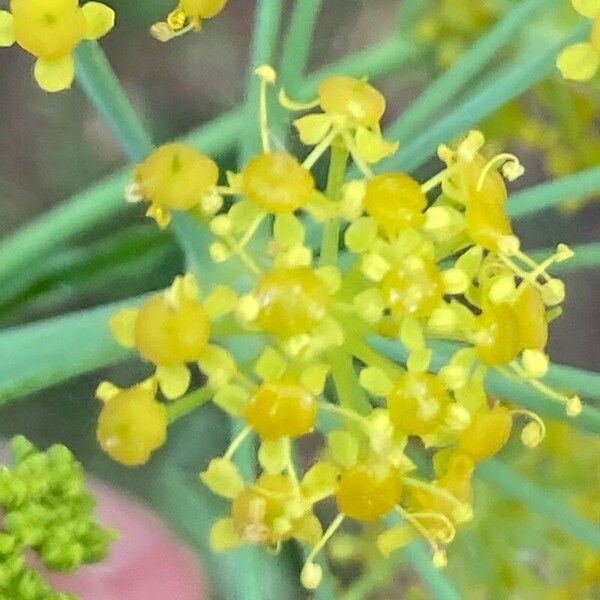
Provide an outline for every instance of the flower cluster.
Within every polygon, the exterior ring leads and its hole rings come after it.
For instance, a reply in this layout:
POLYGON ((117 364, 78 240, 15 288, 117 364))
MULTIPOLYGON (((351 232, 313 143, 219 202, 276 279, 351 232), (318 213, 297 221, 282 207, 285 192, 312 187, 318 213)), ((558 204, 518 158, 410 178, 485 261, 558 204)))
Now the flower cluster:
MULTIPOLYGON (((525 145, 540 153, 544 160, 544 169, 554 176, 559 177, 596 166, 600 158, 600 137, 595 127, 596 107, 598 103, 598 92, 589 86, 566 86, 560 77, 545 80, 489 116, 481 125, 481 130, 500 147, 518 147, 525 145)), ((431 45, 436 54, 438 67, 444 69, 454 65, 475 40, 500 19, 508 8, 493 2, 472 3, 467 0, 436 0, 416 25, 415 34, 419 42, 431 45)), ((586 201, 594 198, 595 194, 588 197, 571 198, 560 206, 564 209, 569 210, 577 209, 586 201)), ((593 2, 575 2, 575 7, 583 14, 590 16, 600 4, 593 2)), ((576 53, 584 50, 572 50, 568 48, 563 55, 575 52, 567 61, 572 61, 574 70, 587 68, 576 53)), ((590 43, 577 46, 589 47, 590 43)))
POLYGON ((557 66, 564 78, 576 81, 587 81, 595 75, 600 67, 600 2, 596 0, 570 0, 575 10, 583 16, 594 20, 589 41, 572 44, 561 52, 557 59, 557 66))
POLYGON ((75 74, 75 66, 72 53, 82 40, 96 40, 108 33, 114 26, 115 15, 113 10, 105 4, 91 1, 80 7, 77 0, 11 0, 10 11, 0 11, 0 46, 10 46, 16 43, 36 58, 34 73, 35 79, 42 89, 49 92, 55 92, 70 88, 75 74))
POLYGON ((104 558, 113 535, 96 524, 93 519, 94 499, 86 490, 82 469, 67 448, 57 445, 44 452, 40 452, 22 436, 13 439, 12 444, 14 463, 12 467, 0 466, 0 509, 2 516, 0 531, 0 597, 5 598, 42 598, 46 600, 77 600, 70 594, 54 592, 39 573, 30 566, 27 554, 29 550, 34 550, 46 567, 59 571, 73 571, 83 564, 98 562, 104 558))
POLYGON ((187 211, 209 227, 214 237, 209 256, 217 264, 235 260, 244 274, 238 280, 200 288, 202 273, 179 276, 170 288, 149 298, 140 308, 123 309, 113 316, 110 326, 119 342, 153 364, 153 374, 145 381, 125 391, 106 381, 97 388, 103 405, 98 425, 99 442, 112 457, 126 464, 141 464, 164 442, 170 414, 178 414, 178 403, 190 404, 190 368, 197 368, 207 378, 197 404, 208 398, 245 425, 222 456, 214 458, 200 477, 210 489, 230 501, 230 513, 212 527, 212 546, 221 551, 243 544, 259 544, 276 549, 291 538, 310 547, 301 578, 306 589, 318 587, 322 573, 314 558, 347 519, 378 525, 377 547, 386 556, 421 535, 430 545, 435 566, 442 567, 458 526, 472 518, 472 477, 477 464, 498 453, 508 441, 516 418, 524 445, 534 448, 544 436, 544 422, 536 415, 487 396, 483 383, 490 369, 521 381, 563 403, 568 416, 581 411, 579 398, 551 389, 541 381, 549 366, 545 348, 549 321, 559 314, 565 285, 548 273, 549 266, 572 256, 565 244, 539 265, 521 251, 506 211, 506 182, 521 175, 524 169, 513 154, 486 155, 483 134, 473 130, 455 147, 439 146, 438 154, 445 167, 423 184, 404 172, 373 173, 372 166, 395 152, 398 144, 384 140, 378 124, 385 110, 385 99, 369 82, 336 75, 322 82, 316 101, 302 106, 280 93, 281 103, 291 110, 317 110, 293 122, 303 142, 311 147, 302 161, 283 149, 271 149, 266 97, 277 76, 267 65, 256 71, 262 81, 260 124, 264 149, 236 173, 227 173, 227 184, 219 183, 219 171, 212 159, 181 143, 157 148, 136 170, 127 198, 151 203, 148 214, 166 227, 173 211, 187 211), (257 479, 246 481, 234 462, 237 450, 257 437, 260 441, 257 479), (313 463, 301 467, 295 441, 317 431, 323 446, 313 463), (325 191, 320 191, 311 169, 329 150, 329 177, 325 191), (412 453, 421 450, 434 464, 433 480, 420 475, 412 453), (324 528, 316 507, 327 498, 337 506, 337 516, 324 528), (235 355, 238 336, 256 340, 260 349, 252 357, 235 355), (402 362, 390 356, 389 349, 405 352, 402 362), (432 358, 439 352, 446 353, 442 368, 432 358))
POLYGON ((431 45, 438 65, 443 68, 451 66, 463 53, 476 40, 494 23, 501 13, 502 8, 498 3, 487 1, 473 2, 469 0, 436 0, 419 20, 416 24, 415 33, 417 39, 431 45))

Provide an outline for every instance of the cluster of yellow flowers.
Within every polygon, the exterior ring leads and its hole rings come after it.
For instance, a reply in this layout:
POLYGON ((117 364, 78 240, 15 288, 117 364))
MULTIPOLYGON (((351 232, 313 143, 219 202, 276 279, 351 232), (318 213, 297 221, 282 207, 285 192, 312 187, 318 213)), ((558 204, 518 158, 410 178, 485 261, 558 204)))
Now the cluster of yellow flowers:
MULTIPOLYGON (((560 76, 542 82, 488 117, 481 125, 481 129, 501 147, 528 146, 541 154, 546 171, 556 177, 564 176, 597 165, 600 158, 600 137, 595 127, 596 109, 598 102, 597 91, 590 86, 565 85, 560 76)), ((431 45, 439 69, 445 69, 455 64, 469 47, 503 16, 510 6, 488 0, 473 3, 469 0, 435 0, 416 24, 415 36, 418 43, 431 45)), ((594 25, 591 41, 568 46, 559 57, 557 63, 563 77, 574 80, 588 79, 595 73, 600 60, 600 55, 595 48, 598 26, 594 25)), ((600 9, 598 0, 575 0, 571 3, 579 13, 590 18, 595 17, 600 9)), ((572 198, 560 207, 567 210, 578 209, 585 201, 597 197, 593 195, 586 198, 572 198)), ((573 12, 566 1, 558 14, 573 12)))
POLYGON ((281 103, 292 111, 316 110, 293 121, 303 143, 311 148, 302 162, 284 149, 271 149, 266 97, 277 76, 270 66, 256 70, 262 82, 260 120, 263 149, 237 173, 227 173, 225 184, 213 159, 180 142, 159 147, 138 167, 127 191, 128 200, 149 202, 148 214, 165 228, 175 212, 186 211, 208 225, 214 237, 209 256, 217 264, 236 259, 249 276, 201 290, 202 273, 178 276, 170 288, 149 298, 140 308, 126 308, 113 315, 110 325, 116 339, 156 367, 152 376, 132 388, 122 389, 104 381, 96 392, 103 403, 97 431, 100 444, 113 459, 129 465, 142 464, 166 440, 169 402, 187 402, 193 364, 206 377, 203 389, 219 407, 246 424, 223 455, 212 460, 200 478, 211 490, 231 501, 231 513, 213 526, 211 543, 218 551, 249 543, 275 548, 293 538, 311 548, 300 578, 306 588, 318 587, 322 573, 314 558, 346 519, 380 524, 377 545, 385 556, 421 535, 430 545, 435 566, 445 565, 445 548, 455 536, 456 526, 471 519, 472 475, 477 464, 500 451, 510 437, 514 418, 526 418, 520 439, 532 448, 544 437, 544 423, 534 413, 509 407, 485 394, 484 379, 490 368, 520 380, 563 402, 569 416, 581 411, 579 397, 559 394, 540 381, 549 366, 545 351, 548 322, 559 314, 565 290, 562 282, 546 273, 549 266, 572 256, 568 247, 559 244, 555 254, 539 265, 522 252, 506 212, 507 190, 503 176, 512 181, 524 171, 513 154, 485 155, 483 134, 473 130, 454 148, 441 145, 438 154, 445 167, 423 184, 402 171, 374 175, 371 166, 395 152, 398 144, 383 140, 379 125, 387 104, 383 95, 366 81, 338 75, 321 82, 316 101, 301 106, 280 92, 281 103), (257 458, 261 475, 247 482, 233 461, 238 448, 257 436, 261 440, 257 458), (293 442, 316 431, 323 445, 314 463, 300 467, 293 442), (420 478, 409 453, 420 446, 433 456, 435 480, 420 478), (450 360, 435 373, 432 368, 432 347, 439 338, 456 344, 450 360), (387 338, 402 343, 409 355, 402 366, 378 349, 378 341, 387 338), (311 168, 329 151, 329 178, 325 193, 318 189, 311 168), (326 498, 334 500, 338 514, 324 530, 315 508, 326 498), (261 349, 250 358, 234 356, 240 335, 257 340, 261 349), (350 158, 359 174, 349 179, 350 158), (400 519, 396 524, 384 520, 390 513, 400 519), (308 242, 321 232, 321 245, 308 242))

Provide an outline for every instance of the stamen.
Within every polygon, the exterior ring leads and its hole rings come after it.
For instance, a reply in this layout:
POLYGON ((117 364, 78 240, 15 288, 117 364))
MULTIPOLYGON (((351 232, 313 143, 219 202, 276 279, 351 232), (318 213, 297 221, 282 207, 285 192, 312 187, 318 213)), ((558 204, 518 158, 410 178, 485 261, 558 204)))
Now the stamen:
POLYGON ((461 501, 448 491, 436 485, 408 477, 404 477, 403 482, 408 485, 427 492, 442 498, 454 505, 453 518, 458 522, 467 522, 472 519, 473 513, 471 506, 467 503, 461 501))
POLYGON ((298 497, 300 488, 299 484, 299 480, 296 471, 293 459, 291 443, 289 436, 284 440, 285 447, 286 469, 292 481, 293 486, 296 494, 298 497))
POLYGON ((421 189, 423 193, 427 193, 432 190, 436 187, 441 184, 457 170, 458 164, 455 164, 451 166, 444 169, 432 177, 421 185, 421 189))
POLYGON ((359 424, 364 431, 368 434, 369 430, 368 424, 363 416, 349 409, 344 408, 338 405, 333 404, 329 402, 320 402, 320 409, 335 413, 339 415, 347 418, 359 424))
POLYGON ((426 511, 422 512, 415 512, 410 514, 417 519, 431 519, 439 521, 447 528, 446 534, 447 534, 444 538, 440 540, 442 543, 447 544, 451 543, 454 539, 456 535, 456 527, 452 523, 448 517, 442 513, 434 512, 428 512, 426 511))
POLYGON ((367 179, 373 178, 374 174, 365 161, 363 161, 353 140, 347 131, 343 130, 341 133, 347 148, 351 155, 354 162, 359 169, 367 179))
POLYGON ((433 562, 436 567, 440 567, 445 566, 445 553, 436 540, 431 534, 428 529, 421 524, 417 518, 416 518, 399 505, 396 505, 395 510, 420 533, 430 546, 433 552, 433 562))
MULTIPOLYGON (((543 383, 537 379, 532 378, 517 362, 514 361, 509 364, 510 368, 521 380, 548 397, 556 400, 564 404, 567 416, 572 417, 576 417, 581 413, 582 407, 581 400, 577 395, 569 396, 562 394, 543 383)), ((502 368, 498 368, 499 372, 511 376, 510 372, 502 368)))
POLYGON ((534 412, 524 409, 511 409, 511 415, 519 415, 527 417, 532 420, 523 429, 521 433, 521 439, 524 445, 530 448, 535 448, 546 437, 546 427, 544 421, 534 412))
POLYGON ((279 92, 278 98, 279 102, 283 107, 293 111, 301 111, 310 110, 319 106, 319 100, 318 98, 313 101, 303 103, 295 101, 289 98, 284 88, 281 88, 279 92))
POLYGON ((231 187, 227 186, 215 186, 214 191, 219 194, 221 195, 230 196, 239 195, 239 190, 236 190, 231 187))
POLYGON ((477 191, 481 191, 484 182, 490 171, 490 170, 499 168, 502 164, 502 170, 503 174, 509 181, 513 181, 519 177, 524 173, 524 169, 519 160, 515 155, 508 153, 502 153, 492 158, 486 165, 480 175, 477 186, 477 191))
POLYGON ((305 169, 310 170, 319 159, 333 142, 338 133, 337 129, 332 129, 330 133, 317 145, 313 149, 304 161, 302 165, 305 169))
POLYGON ((231 460, 233 456, 238 449, 251 432, 253 430, 249 427, 245 427, 232 441, 227 450, 223 456, 223 460, 231 460))
POLYGON ((268 127, 267 86, 276 82, 276 71, 269 65, 262 65, 255 70, 255 74, 261 79, 260 96, 260 125, 262 145, 265 153, 271 152, 271 148, 268 127))
POLYGON ((261 275, 262 271, 252 257, 246 252, 245 247, 249 242, 259 227, 265 217, 265 214, 260 214, 254 220, 240 240, 236 240, 229 234, 223 234, 222 239, 228 244, 231 254, 235 254, 251 271, 257 275, 261 275))
POLYGON ((326 544, 343 522, 345 515, 340 512, 336 517, 316 545, 312 549, 307 558, 302 569, 301 578, 303 586, 308 589, 315 589, 320 584, 322 576, 322 571, 320 567, 313 562, 315 557, 326 544))

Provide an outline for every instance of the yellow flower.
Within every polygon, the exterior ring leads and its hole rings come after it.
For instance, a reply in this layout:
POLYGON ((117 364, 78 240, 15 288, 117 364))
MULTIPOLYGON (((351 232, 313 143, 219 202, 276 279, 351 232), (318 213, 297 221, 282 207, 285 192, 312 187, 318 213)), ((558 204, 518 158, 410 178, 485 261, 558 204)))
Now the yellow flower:
POLYGON ((332 76, 323 81, 319 87, 317 100, 306 103, 298 103, 288 98, 283 88, 280 93, 280 101, 283 106, 291 110, 304 110, 320 107, 323 112, 305 116, 295 120, 294 124, 303 143, 315 147, 303 163, 309 169, 332 144, 340 144, 346 148, 359 168, 368 178, 372 175, 368 164, 378 162, 397 151, 399 144, 396 142, 388 142, 381 136, 380 121, 385 111, 386 101, 383 95, 366 81, 347 76, 332 76))
POLYGON ((0 10, 0 46, 10 46, 15 42, 37 58, 34 69, 34 75, 41 88, 49 92, 55 92, 69 88, 73 82, 75 69, 72 52, 83 39, 94 40, 103 36, 114 27, 115 14, 111 8, 99 2, 88 2, 80 8, 77 0, 11 0, 10 12, 0 10))
POLYGON ((169 14, 165 22, 158 22, 153 25, 151 29, 151 34, 158 40, 162 42, 166 42, 191 30, 199 30, 202 26, 203 20, 212 18, 218 15, 225 7, 229 0, 181 0, 176 9, 169 14))
POLYGON ((211 330, 211 316, 200 300, 200 291, 193 275, 189 274, 176 278, 171 287, 164 292, 154 295, 139 308, 126 308, 119 311, 112 316, 110 323, 113 334, 120 344, 128 348, 136 348, 143 357, 156 365, 155 376, 165 397, 171 399, 179 397, 188 389, 191 375, 186 363, 201 361, 212 348, 208 343, 211 330))
POLYGON ((104 451, 113 459, 126 465, 134 466, 146 463, 152 452, 164 444, 166 439, 167 415, 165 406, 155 399, 156 387, 154 381, 149 380, 128 389, 121 389, 107 382, 100 383, 95 395, 103 402, 97 426, 97 438, 104 451))
POLYGON ((172 210, 179 211, 187 211, 197 208, 210 212, 220 207, 220 201, 215 207, 211 207, 216 194, 215 189, 219 175, 219 169, 211 158, 188 145, 181 143, 170 143, 161 146, 152 152, 148 158, 136 167, 134 181, 126 191, 128 201, 135 202, 145 199, 151 203, 146 215, 154 218, 160 227, 165 227, 170 223, 172 210))
POLYGON ((600 0, 572 0, 573 7, 582 15, 594 20, 590 41, 577 43, 567 47, 560 53, 557 59, 557 66, 564 78, 576 81, 586 81, 592 78, 597 72, 600 66, 600 0))

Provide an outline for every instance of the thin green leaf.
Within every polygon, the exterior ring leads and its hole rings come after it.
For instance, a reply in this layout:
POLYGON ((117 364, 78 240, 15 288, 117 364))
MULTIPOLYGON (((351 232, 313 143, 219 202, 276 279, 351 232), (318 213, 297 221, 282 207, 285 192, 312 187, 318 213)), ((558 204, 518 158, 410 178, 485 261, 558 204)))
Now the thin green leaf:
MULTIPOLYGON (((484 118, 540 81, 555 69, 556 56, 565 46, 585 36, 589 31, 589 23, 583 23, 564 39, 533 55, 530 60, 518 63, 501 74, 490 84, 460 104, 422 134, 406 144, 396 155, 378 164, 378 171, 402 170, 411 171, 421 166, 428 158, 434 154, 438 145, 452 139, 478 123, 484 118)), ((385 135, 391 139, 397 138, 397 134, 394 127, 389 127, 385 135)))
POLYGON ((123 303, 112 304, 89 310, 78 312, 17 328, 5 330, 0 335, 0 405, 18 397, 126 358, 129 353, 117 344, 109 332, 108 321, 111 314, 122 305, 131 306, 142 301, 140 297, 123 303))
POLYGON ((403 35, 409 35, 413 32, 415 25, 421 16, 424 16, 424 12, 430 8, 431 0, 404 0, 401 4, 398 12, 397 25, 399 33, 403 35))
POLYGON ((166 258, 175 254, 177 250, 170 233, 149 226, 139 225, 118 231, 99 242, 93 242, 83 247, 69 248, 42 261, 11 279, 0 288, 0 313, 3 319, 10 313, 21 311, 28 304, 42 298, 46 301, 48 294, 56 293, 67 298, 73 298, 76 294, 89 293, 98 290, 100 286, 109 287, 121 281, 121 285, 114 286, 115 292, 114 297, 107 299, 106 302, 117 300, 122 296, 122 281, 134 280, 138 282, 143 278, 148 278, 149 269, 158 269, 166 258))
POLYGON ((370 598, 372 594, 385 587, 392 575, 393 571, 393 563, 398 562, 393 560, 380 560, 371 566, 347 589, 340 595, 339 600, 363 600, 366 598, 370 598))
POLYGON ((537 514, 542 514, 567 533, 571 535, 600 552, 600 526, 582 517, 576 513, 565 503, 553 497, 547 489, 540 488, 530 481, 522 477, 500 461, 496 459, 491 459, 481 464, 478 468, 477 473, 492 485, 498 487, 502 493, 527 505, 537 514))
POLYGON ((283 87, 293 93, 301 85, 306 69, 312 46, 314 29, 324 0, 296 0, 290 22, 282 53, 280 65, 280 82, 283 87))
POLYGON ((137 113, 126 96, 105 55, 97 42, 93 41, 83 41, 76 49, 74 53, 76 65, 77 78, 87 95, 110 125, 113 131, 117 132, 120 140, 130 157, 136 160, 142 160, 152 151, 153 145, 151 137, 144 126, 140 121, 137 113))
POLYGON ((505 45, 513 41, 515 35, 522 29, 529 26, 534 15, 543 8, 548 10, 548 5, 556 0, 527 0, 519 3, 483 36, 448 70, 434 81, 389 128, 389 132, 395 139, 408 140, 412 138, 426 120, 453 100, 491 61, 505 45))
MULTIPOLYGON (((125 211, 128 206, 124 200, 124 190, 130 180, 133 167, 129 166, 69 199, 26 225, 0 242, 0 279, 4 280, 44 258, 50 251, 66 243, 78 235, 91 230, 96 226, 121 211, 125 211)), ((210 154, 215 154, 226 145, 230 145, 240 131, 243 115, 237 111, 225 115, 208 124, 197 129, 184 139, 210 154)))
POLYGON ((530 216, 571 199, 585 196, 600 190, 600 167, 595 167, 590 169, 549 182, 538 185, 511 195, 508 202, 508 212, 512 217, 519 218, 530 216))
POLYGON ((419 540, 408 545, 402 552, 410 562, 423 581, 429 589, 433 600, 461 600, 461 596, 454 584, 447 576, 442 569, 438 569, 433 565, 430 553, 423 542, 419 540))

